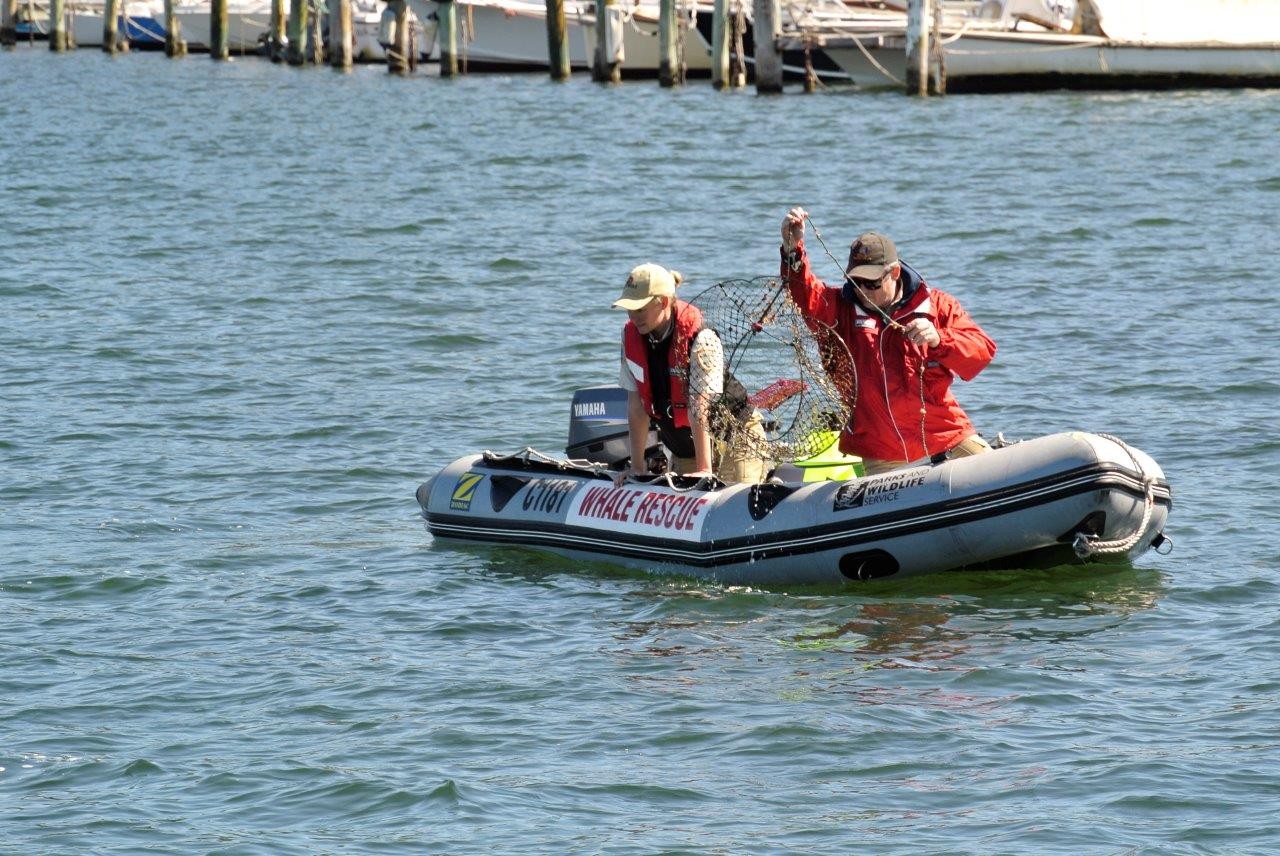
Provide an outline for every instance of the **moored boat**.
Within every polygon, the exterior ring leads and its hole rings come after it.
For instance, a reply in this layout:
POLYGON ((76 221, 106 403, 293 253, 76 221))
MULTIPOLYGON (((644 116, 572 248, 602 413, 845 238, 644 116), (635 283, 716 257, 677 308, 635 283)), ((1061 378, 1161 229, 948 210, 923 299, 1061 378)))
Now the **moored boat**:
MULTIPOLYGON (((228 51, 232 53, 256 53, 262 46, 270 29, 271 17, 271 0, 228 0, 226 28, 228 51)), ((187 0, 174 5, 174 14, 179 24, 181 35, 191 51, 208 51, 211 46, 211 0, 187 0)))
MULTIPOLYGON (((464 35, 458 47, 460 60, 471 70, 514 71, 546 71, 548 62, 546 5, 538 0, 469 0, 459 3, 457 13, 464 24, 464 35)), ((622 63, 625 73, 656 75, 659 67, 659 9, 656 3, 632 0, 614 8, 622 44, 622 63)), ((595 4, 586 1, 565 3, 564 12, 570 63, 573 69, 590 68, 596 45, 595 4)), ((706 73, 710 68, 709 52, 692 23, 694 2, 677 3, 680 20, 680 48, 687 70, 693 74, 706 73)), ((435 20, 435 2, 427 2, 421 18, 435 20)), ((439 45, 431 44, 430 59, 439 60, 439 45)))
MULTIPOLYGON (((1249 86, 1280 86, 1280 19, 1271 0, 1086 0, 1067 3, 1044 0, 988 0, 965 14, 957 8, 943 18, 937 43, 949 91, 990 91, 1059 88, 1156 88, 1190 85, 1249 86)), ((841 29, 823 28, 822 44, 827 56, 860 88, 901 87, 906 75, 906 16, 895 23, 886 18, 886 26, 855 26, 841 29)))
MULTIPOLYGON (((121 4, 117 20, 117 31, 121 38, 128 40, 134 48, 162 48, 165 41, 165 32, 163 22, 163 4, 155 0, 127 0, 121 4)), ((66 6, 69 33, 75 46, 86 47, 102 45, 104 4, 99 0, 88 1, 74 0, 66 6)))

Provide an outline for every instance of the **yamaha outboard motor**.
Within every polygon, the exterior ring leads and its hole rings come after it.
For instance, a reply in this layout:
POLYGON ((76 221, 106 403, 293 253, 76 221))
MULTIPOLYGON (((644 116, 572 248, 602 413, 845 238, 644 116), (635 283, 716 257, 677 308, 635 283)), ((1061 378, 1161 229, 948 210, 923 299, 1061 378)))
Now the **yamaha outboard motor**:
MULTIPOLYGON (((577 390, 573 396, 566 454, 569 458, 603 464, 615 469, 620 469, 629 464, 627 391, 617 386, 598 386, 577 390)), ((645 449, 650 450, 659 444, 655 432, 651 431, 645 449)))

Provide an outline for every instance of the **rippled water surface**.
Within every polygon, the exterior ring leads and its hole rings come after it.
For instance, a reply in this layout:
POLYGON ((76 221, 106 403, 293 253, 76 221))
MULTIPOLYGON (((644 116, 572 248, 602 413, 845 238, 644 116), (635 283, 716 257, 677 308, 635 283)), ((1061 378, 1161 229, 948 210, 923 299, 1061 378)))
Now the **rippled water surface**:
POLYGON ((610 89, 531 77, 391 78, 377 68, 292 70, 251 59, 227 63, 21 48, 0 55, 0 851, 28 853, 938 853, 1262 853, 1280 850, 1280 641, 1278 515, 1280 373, 1279 92, 1058 93, 917 100, 835 91, 770 99, 637 82, 610 89), (632 265, 649 259, 681 269, 693 283, 776 272, 778 221, 790 205, 805 204, 833 248, 872 226, 894 235, 905 257, 961 300, 1001 345, 996 363, 958 393, 983 432, 1026 437, 1071 428, 1116 432, 1161 461, 1175 489, 1172 556, 1147 555, 1132 569, 949 575, 839 589, 751 591, 567 563, 519 550, 454 549, 431 541, 412 497, 418 483, 450 460, 481 448, 562 447, 572 390, 615 378, 619 317, 606 307, 632 265))

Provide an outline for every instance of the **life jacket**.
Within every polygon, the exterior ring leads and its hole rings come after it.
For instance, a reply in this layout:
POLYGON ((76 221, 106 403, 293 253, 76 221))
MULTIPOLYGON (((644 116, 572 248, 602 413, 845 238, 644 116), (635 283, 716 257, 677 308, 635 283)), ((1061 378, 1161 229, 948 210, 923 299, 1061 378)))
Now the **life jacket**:
MULTIPOLYGON (((693 444, 690 427, 688 389, 690 354, 693 339, 706 328, 701 311, 694 305, 676 299, 673 305, 675 320, 674 330, 665 342, 651 348, 632 322, 628 321, 623 330, 623 354, 647 413, 653 419, 661 441, 678 457, 693 457, 693 444), (661 379, 655 382, 654 373, 664 369, 669 392, 665 401, 660 400, 661 379), (665 367, 662 358, 665 352, 665 367)), ((754 410, 747 401, 747 391, 725 366, 722 404, 737 418, 744 419, 754 410)), ((716 414, 712 413, 711 432, 716 433, 716 414)))
POLYGON ((669 399, 661 413, 655 400, 654 386, 649 363, 649 349, 643 336, 631 320, 626 323, 623 333, 623 351, 632 375, 636 382, 638 393, 650 417, 656 420, 670 419, 676 428, 689 428, 688 400, 689 352, 693 340, 704 327, 702 312, 696 307, 677 299, 673 305, 675 320, 674 329, 668 341, 668 357, 669 399))

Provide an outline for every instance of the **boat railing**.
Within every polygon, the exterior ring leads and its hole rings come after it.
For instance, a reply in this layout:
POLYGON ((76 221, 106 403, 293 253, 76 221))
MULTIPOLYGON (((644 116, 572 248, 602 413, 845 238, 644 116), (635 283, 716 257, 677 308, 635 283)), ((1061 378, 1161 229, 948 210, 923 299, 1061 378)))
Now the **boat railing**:
MULTIPOLYGON (((873 39, 879 37, 902 37, 905 33, 907 24, 906 3, 870 6, 864 6, 840 0, 784 0, 782 7, 781 37, 803 41, 806 36, 837 37, 853 37, 859 39, 873 39)), ((1032 22, 1006 12, 1006 4, 995 0, 940 0, 942 31, 953 35, 973 30, 1011 31, 1022 26, 1037 30, 1062 31, 1032 22)))

